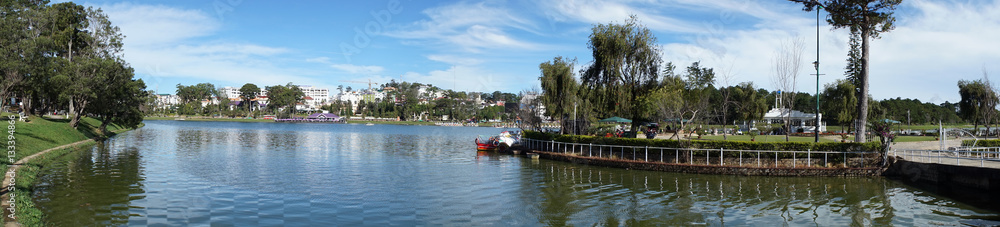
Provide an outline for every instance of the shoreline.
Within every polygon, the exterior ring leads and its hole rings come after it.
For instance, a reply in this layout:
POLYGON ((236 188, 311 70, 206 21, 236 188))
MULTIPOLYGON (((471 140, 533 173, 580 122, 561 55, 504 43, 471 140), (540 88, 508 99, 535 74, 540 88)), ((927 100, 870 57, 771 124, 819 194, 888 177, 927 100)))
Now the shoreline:
MULTIPOLYGON (((96 126, 101 122, 91 118, 84 118, 75 130, 70 127, 65 119, 61 119, 31 116, 27 122, 15 122, 19 159, 13 163, 4 165, 4 174, 3 187, 0 191, 4 213, 4 226, 38 226, 44 224, 44 215, 35 205, 31 195, 34 188, 34 181, 38 176, 38 171, 48 162, 84 147, 95 145, 100 137, 110 137, 134 129, 119 128, 115 125, 109 125, 109 135, 103 135, 97 132, 96 126), (38 134, 52 136, 47 138, 36 138, 30 135, 40 135, 38 134), (15 209, 11 210, 10 202, 13 193, 15 209), (30 140, 41 140, 47 143, 38 143, 30 140), (28 146, 33 142, 39 145, 33 146, 28 146), (9 218, 12 213, 15 218, 9 218)), ((144 127, 141 123, 137 128, 144 127)))
MULTIPOLYGON (((180 119, 184 119, 178 121, 194 121, 217 122, 250 122, 273 123, 284 123, 282 122, 276 122, 271 119, 255 119, 233 118, 229 118, 185 117, 144 117, 144 120, 165 120, 174 121, 180 119)), ((391 125, 415 125, 438 126, 434 124, 441 122, 427 121, 385 121, 363 120, 347 120, 346 124, 366 124, 370 123, 374 124, 391 125)), ((495 127, 496 124, 504 124, 502 123, 478 123, 477 126, 462 126, 465 127, 495 127)), ((445 127, 456 127, 454 126, 442 126, 445 127)))

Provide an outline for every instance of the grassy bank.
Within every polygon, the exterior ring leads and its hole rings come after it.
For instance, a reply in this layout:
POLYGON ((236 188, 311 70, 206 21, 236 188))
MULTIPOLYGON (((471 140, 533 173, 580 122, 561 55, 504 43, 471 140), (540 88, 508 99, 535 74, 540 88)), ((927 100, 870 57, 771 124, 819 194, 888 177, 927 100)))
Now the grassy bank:
MULTIPOLYGON (((102 124, 99 120, 91 118, 83 118, 76 130, 69 126, 69 119, 51 119, 35 117, 30 117, 28 122, 16 121, 14 125, 16 152, 15 161, 48 149, 89 139, 102 136, 97 128, 102 124)), ((38 157, 28 162, 19 169, 14 181, 16 189, 14 193, 17 221, 25 226, 42 226, 44 217, 40 210, 35 207, 31 197, 34 182, 39 170, 54 159, 81 147, 94 144, 94 142, 89 142, 82 145, 52 151, 43 156, 38 157)), ((0 168, 6 173, 9 165, 13 164, 7 159, 2 159, 0 163, 0 168)), ((121 132, 126 130, 115 125, 109 125, 108 130, 115 132, 121 132)), ((9 113, 2 115, 4 123, 9 126, 9 113)))

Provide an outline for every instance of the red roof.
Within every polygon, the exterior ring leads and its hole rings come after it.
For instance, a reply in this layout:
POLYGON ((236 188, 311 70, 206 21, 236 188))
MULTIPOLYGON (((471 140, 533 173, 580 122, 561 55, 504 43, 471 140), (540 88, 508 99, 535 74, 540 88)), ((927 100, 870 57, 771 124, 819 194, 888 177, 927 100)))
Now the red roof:
POLYGON ((308 96, 304 97, 305 100, 313 100, 313 98, 308 96))

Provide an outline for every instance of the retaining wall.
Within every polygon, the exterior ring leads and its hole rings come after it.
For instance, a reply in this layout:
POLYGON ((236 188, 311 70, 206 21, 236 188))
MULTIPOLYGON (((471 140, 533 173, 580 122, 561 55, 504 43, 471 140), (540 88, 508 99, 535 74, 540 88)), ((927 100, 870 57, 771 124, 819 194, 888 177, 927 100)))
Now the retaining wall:
POLYGON ((902 181, 909 185, 946 196, 987 209, 1000 210, 1000 189, 1000 169, 932 163, 926 163, 910 161, 898 157, 890 158, 891 165, 885 172, 885 176, 902 181))
POLYGON ((530 150, 529 152, 537 153, 540 157, 552 160, 569 162, 579 164, 630 169, 684 173, 707 174, 741 175, 748 176, 880 176, 882 173, 882 169, 876 168, 823 168, 801 167, 791 168, 769 167, 750 167, 697 165, 664 163, 602 158, 577 156, 560 153, 530 150))

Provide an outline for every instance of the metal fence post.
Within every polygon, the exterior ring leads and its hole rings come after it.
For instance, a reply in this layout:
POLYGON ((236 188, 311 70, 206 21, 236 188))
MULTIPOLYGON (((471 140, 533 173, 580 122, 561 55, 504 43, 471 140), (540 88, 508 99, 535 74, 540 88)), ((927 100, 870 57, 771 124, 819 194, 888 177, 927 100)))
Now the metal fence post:
POLYGON ((724 148, 720 148, 720 166, 723 166, 724 164, 724 159, 723 161, 724 155, 724 148))
POLYGON ((793 161, 793 166, 792 166, 793 168, 796 167, 797 162, 796 155, 795 151, 792 151, 793 161))
POLYGON ((742 158, 742 150, 739 150, 739 166, 742 166, 743 165, 742 158))
POLYGON ((646 146, 645 149, 645 153, 644 158, 647 163, 648 161, 648 146, 646 146))
POLYGON ((807 149, 807 163, 806 167, 810 167, 811 165, 811 149, 807 149))
POLYGON ((588 153, 588 157, 592 157, 592 148, 593 144, 591 142, 589 145, 588 153))

